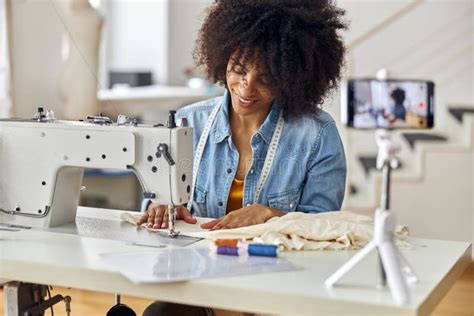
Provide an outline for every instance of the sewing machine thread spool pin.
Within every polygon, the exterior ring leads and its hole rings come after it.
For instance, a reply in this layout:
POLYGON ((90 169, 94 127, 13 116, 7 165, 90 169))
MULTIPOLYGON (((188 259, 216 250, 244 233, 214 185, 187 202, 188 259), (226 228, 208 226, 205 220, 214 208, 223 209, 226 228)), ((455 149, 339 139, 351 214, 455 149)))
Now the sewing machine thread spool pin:
POLYGON ((169 113, 169 115, 167 123, 167 127, 170 128, 175 128, 177 127, 175 117, 176 111, 172 110, 170 110, 169 113))
POLYGON ((42 106, 38 106, 37 108, 37 112, 34 115, 33 119, 39 122, 43 122, 46 116, 44 113, 44 108, 42 106))

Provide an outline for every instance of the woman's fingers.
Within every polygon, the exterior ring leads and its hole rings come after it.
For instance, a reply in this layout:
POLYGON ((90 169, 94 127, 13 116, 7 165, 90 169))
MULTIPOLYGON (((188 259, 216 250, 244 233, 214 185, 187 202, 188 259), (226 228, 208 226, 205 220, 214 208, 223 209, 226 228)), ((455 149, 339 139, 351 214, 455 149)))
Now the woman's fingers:
POLYGON ((147 210, 137 222, 137 225, 140 225, 146 222, 147 222, 149 215, 147 210))
POLYGON ((155 209, 158 205, 154 203, 150 203, 148 206, 147 210, 146 210, 141 218, 137 221, 137 225, 140 225, 146 222, 148 222, 150 221, 150 217, 153 217, 154 215, 155 209))
POLYGON ((197 223, 197 219, 195 218, 191 215, 186 207, 179 205, 176 209, 177 214, 177 218, 182 219, 186 222, 192 224, 193 224, 197 223))
POLYGON ((210 229, 213 230, 219 230, 224 228, 229 224, 229 220, 230 221, 228 216, 225 217, 210 229))
POLYGON ((221 218, 213 220, 209 222, 202 224, 200 227, 204 229, 211 229, 221 221, 224 217, 221 217, 221 218))
POLYGON ((147 225, 148 227, 152 227, 154 225, 155 221, 155 217, 159 209, 159 206, 155 204, 152 205, 151 204, 147 211, 149 214, 148 213, 147 225))
MULTIPOLYGON (((137 222, 138 226, 146 222, 148 227, 155 229, 168 228, 169 222, 168 207, 165 205, 160 205, 153 203, 151 203, 146 211, 143 215, 137 222)), ((191 215, 186 207, 180 205, 176 207, 176 211, 177 219, 182 219, 186 222, 192 224, 197 223, 197 219, 191 215)))
POLYGON ((150 219, 148 222, 148 226, 154 228, 154 229, 158 229, 162 226, 165 215, 167 215, 167 209, 164 205, 160 205, 155 208, 155 212, 154 221, 152 220, 150 226, 150 219))
POLYGON ((239 227, 244 226, 248 226, 244 223, 246 223, 245 217, 238 213, 238 211, 234 211, 234 212, 228 214, 212 227, 211 230, 230 229, 239 227))

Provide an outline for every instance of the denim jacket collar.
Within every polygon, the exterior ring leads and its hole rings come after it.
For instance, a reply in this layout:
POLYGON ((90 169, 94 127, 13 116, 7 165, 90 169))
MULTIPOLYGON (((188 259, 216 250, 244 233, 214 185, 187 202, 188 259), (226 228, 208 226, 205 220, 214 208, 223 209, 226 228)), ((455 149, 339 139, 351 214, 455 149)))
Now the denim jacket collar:
MULTIPOLYGON (((214 125, 215 126, 213 135, 213 139, 214 143, 219 143, 231 136, 232 132, 230 126, 229 115, 230 95, 227 89, 222 99, 221 107, 217 116, 214 125)), ((272 135, 277 123, 281 107, 278 103, 274 102, 272 105, 270 112, 257 132, 268 145, 271 141, 272 135)))
POLYGON ((216 106, 220 106, 220 110, 216 117, 216 121, 214 123, 215 129, 214 127, 213 139, 215 143, 219 143, 231 136, 231 130, 229 120, 229 111, 228 107, 230 103, 230 95, 227 89, 221 99, 221 104, 216 104, 216 106))

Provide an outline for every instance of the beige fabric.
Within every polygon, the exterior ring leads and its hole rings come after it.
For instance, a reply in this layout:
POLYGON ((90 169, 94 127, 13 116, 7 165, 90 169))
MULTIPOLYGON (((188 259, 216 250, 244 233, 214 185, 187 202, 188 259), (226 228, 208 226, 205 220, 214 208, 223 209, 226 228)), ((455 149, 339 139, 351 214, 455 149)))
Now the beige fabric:
MULTIPOLYGON (((356 249, 363 246, 372 239, 373 231, 373 221, 371 217, 357 214, 352 212, 340 211, 335 212, 327 212, 316 214, 309 214, 298 212, 289 213, 281 217, 275 217, 263 224, 233 229, 212 231, 201 230, 187 231, 181 231, 184 235, 209 239, 230 239, 234 238, 245 239, 250 239, 255 242, 266 243, 281 245, 288 250, 356 249)), ((402 246, 407 246, 405 240, 408 234, 407 226, 399 226, 395 233, 396 238, 402 246)))

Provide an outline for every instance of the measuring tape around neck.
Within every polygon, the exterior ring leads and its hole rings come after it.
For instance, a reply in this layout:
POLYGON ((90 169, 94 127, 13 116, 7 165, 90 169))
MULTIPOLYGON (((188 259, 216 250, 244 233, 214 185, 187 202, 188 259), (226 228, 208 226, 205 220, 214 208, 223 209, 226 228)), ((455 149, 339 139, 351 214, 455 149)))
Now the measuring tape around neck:
POLYGON ((254 197, 254 203, 258 203, 261 194, 263 190, 265 184, 270 172, 274 159, 277 149, 283 128, 284 125, 283 112, 284 111, 280 110, 278 121, 274 131, 272 137, 265 159, 264 166, 263 166, 254 197))
MULTIPOLYGON (((283 112, 284 111, 280 110, 278 121, 274 131, 272 137, 266 156, 263 168, 259 179, 254 197, 254 203, 258 203, 260 196, 270 172, 284 125, 283 112)), ((188 210, 191 210, 192 204, 194 200, 194 192, 197 179, 197 175, 204 150, 208 140, 211 128, 223 103, 219 103, 210 114, 199 140, 193 164, 193 177, 190 200, 187 206, 188 210)))

